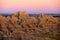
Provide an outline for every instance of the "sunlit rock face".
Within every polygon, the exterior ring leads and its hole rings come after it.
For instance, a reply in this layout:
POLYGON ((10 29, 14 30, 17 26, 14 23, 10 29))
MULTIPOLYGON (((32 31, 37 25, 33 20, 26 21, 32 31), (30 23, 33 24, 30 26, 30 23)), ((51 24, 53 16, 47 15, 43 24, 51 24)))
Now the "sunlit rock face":
POLYGON ((1 15, 0 16, 0 32, 1 40, 3 39, 3 40, 54 40, 56 39, 52 39, 47 37, 47 38, 42 37, 40 36, 46 34, 51 35, 55 35, 59 33, 60 33, 60 18, 56 18, 50 15, 48 16, 49 15, 40 14, 40 15, 36 17, 34 16, 30 16, 25 12, 16 12, 14 15, 5 17, 1 15), (5 37, 6 38, 4 38, 4 37, 5 37), (9 39, 7 39, 7 38, 8 38, 9 39))

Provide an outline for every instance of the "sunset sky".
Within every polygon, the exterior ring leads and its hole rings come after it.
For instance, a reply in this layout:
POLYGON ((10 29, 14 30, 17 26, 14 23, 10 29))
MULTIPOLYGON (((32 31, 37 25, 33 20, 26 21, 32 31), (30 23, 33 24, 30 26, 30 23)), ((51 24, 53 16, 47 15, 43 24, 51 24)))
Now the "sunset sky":
POLYGON ((29 13, 60 13, 60 0, 0 0, 0 13, 13 13, 17 11, 25 11, 29 13))

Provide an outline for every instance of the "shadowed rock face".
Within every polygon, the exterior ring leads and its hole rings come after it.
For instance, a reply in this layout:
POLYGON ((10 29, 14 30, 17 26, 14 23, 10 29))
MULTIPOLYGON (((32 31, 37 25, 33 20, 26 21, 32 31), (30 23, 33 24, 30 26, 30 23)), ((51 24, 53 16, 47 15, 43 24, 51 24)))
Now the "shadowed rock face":
POLYGON ((0 16, 0 38, 1 36, 0 40, 54 40, 49 38, 37 37, 40 35, 46 34, 53 35, 57 35, 55 34, 60 33, 60 18, 56 18, 50 15, 48 16, 49 15, 40 14, 38 17, 30 16, 25 12, 16 12, 15 14, 10 17, 10 16, 5 17, 1 15, 0 16))

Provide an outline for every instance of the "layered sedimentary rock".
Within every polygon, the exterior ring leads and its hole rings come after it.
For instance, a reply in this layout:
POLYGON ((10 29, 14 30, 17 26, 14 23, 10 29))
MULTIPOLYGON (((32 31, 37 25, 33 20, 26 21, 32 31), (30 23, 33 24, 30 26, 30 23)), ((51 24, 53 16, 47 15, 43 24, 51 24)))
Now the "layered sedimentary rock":
POLYGON ((53 35, 51 34, 56 35, 58 33, 60 33, 60 18, 56 18, 50 15, 48 16, 49 15, 40 14, 40 15, 36 17, 32 16, 30 16, 25 12, 16 12, 14 15, 5 17, 1 15, 0 16, 0 36, 1 36, 0 40, 53 40, 48 38, 47 39, 45 38, 36 37, 43 34, 46 34, 53 35))

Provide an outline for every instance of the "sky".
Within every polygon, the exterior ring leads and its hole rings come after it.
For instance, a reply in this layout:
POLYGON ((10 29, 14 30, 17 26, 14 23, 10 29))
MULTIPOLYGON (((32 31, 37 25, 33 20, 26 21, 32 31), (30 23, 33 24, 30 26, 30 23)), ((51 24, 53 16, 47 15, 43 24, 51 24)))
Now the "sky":
POLYGON ((29 13, 57 13, 55 14, 60 13, 60 0, 0 0, 0 13, 13 13, 19 11, 25 11, 29 13))

